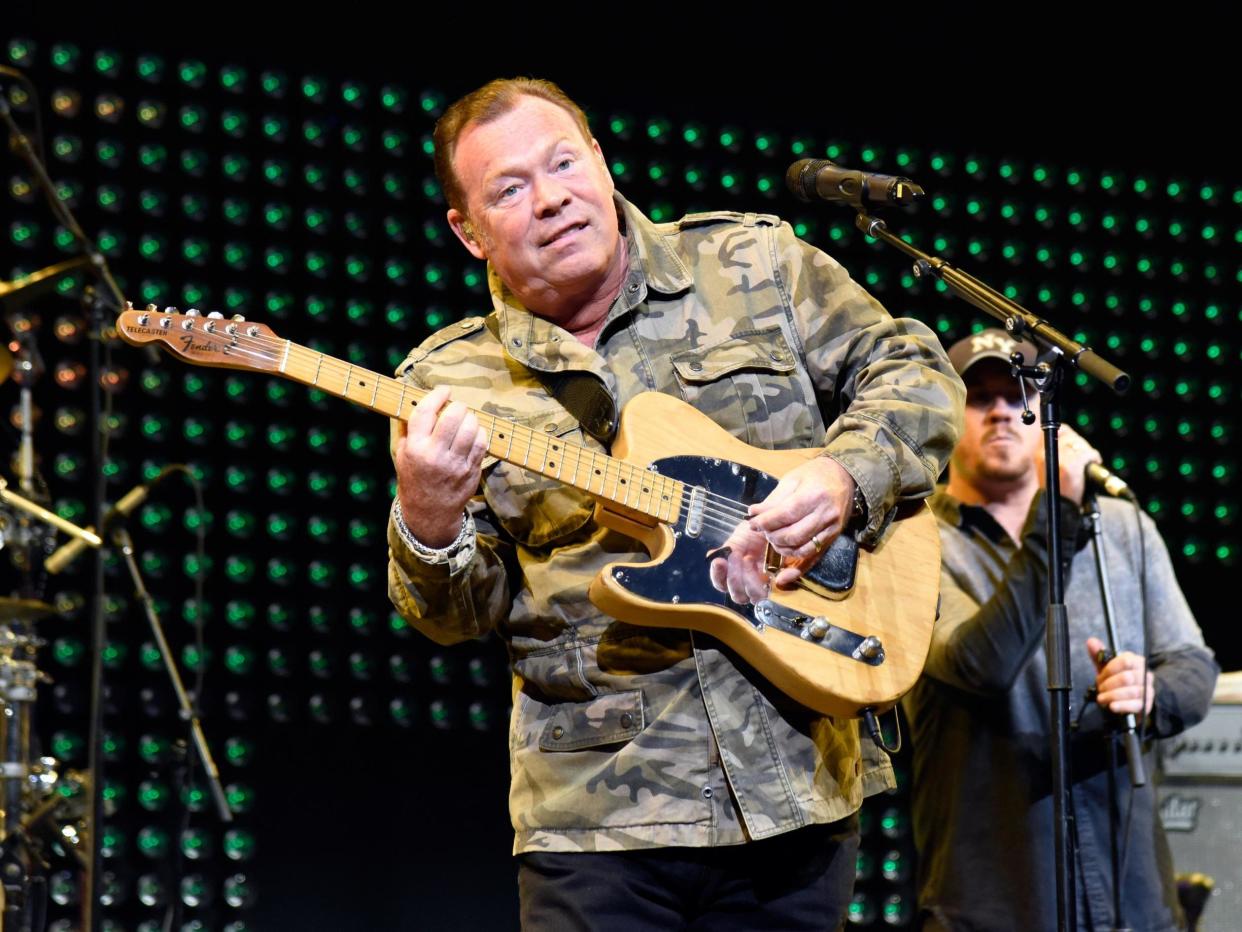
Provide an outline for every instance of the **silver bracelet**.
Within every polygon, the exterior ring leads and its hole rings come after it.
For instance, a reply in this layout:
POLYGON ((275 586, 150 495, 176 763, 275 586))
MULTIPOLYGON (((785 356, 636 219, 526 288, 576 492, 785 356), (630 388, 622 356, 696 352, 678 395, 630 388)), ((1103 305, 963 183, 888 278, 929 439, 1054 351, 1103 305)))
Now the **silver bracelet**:
POLYGON ((464 512, 458 536, 449 544, 440 548, 429 547, 415 537, 404 521, 399 502, 394 498, 392 512, 393 520, 399 536, 412 552, 428 562, 445 562, 463 546, 469 536, 474 533, 474 522, 468 511, 464 512))

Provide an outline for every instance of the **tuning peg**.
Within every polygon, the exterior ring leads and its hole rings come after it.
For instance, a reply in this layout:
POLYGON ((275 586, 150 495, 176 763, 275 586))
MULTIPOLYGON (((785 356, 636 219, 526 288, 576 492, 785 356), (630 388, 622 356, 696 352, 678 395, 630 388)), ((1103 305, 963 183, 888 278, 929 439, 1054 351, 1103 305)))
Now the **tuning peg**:
POLYGON ((185 315, 191 317, 196 317, 200 316, 199 310, 195 308, 189 308, 185 311, 185 315))
POLYGON ((245 320, 244 316, 240 314, 236 314, 232 316, 231 320, 235 322, 244 322, 245 320))
POLYGON ((130 311, 134 310, 132 302, 128 300, 125 302, 126 306, 126 310, 130 311))
POLYGON ((166 306, 163 311, 163 313, 168 314, 175 314, 179 313, 178 309, 174 307, 170 306, 166 306))
POLYGON ((211 311, 207 316, 211 319, 223 319, 224 315, 220 312, 216 311, 211 311))
POLYGON ((158 308, 156 304, 150 302, 146 307, 146 311, 150 313, 158 312, 158 308))

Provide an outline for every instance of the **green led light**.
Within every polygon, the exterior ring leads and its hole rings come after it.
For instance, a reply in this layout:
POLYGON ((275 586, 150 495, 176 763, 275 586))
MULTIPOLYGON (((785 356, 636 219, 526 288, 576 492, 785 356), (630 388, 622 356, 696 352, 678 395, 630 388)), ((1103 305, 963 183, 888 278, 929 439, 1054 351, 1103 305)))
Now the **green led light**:
MULTIPOLYGON (((289 172, 289 165, 282 160, 270 159, 263 163, 262 170, 264 179, 275 186, 282 186, 287 183, 289 172)), ((313 166, 306 166, 305 175, 308 182, 314 184, 311 180, 312 174, 319 170, 313 166)))
POLYGON ((10 40, 7 46, 9 60, 13 65, 29 67, 33 62, 35 47, 27 41, 17 38, 10 40))
POLYGON ((304 97, 313 102, 323 102, 325 87, 323 80, 312 76, 307 76, 302 79, 301 86, 301 91, 304 97))
POLYGON ((178 76, 183 83, 191 87, 199 87, 203 84, 207 71, 206 67, 201 61, 193 60, 187 60, 180 63, 178 67, 178 76))
POLYGON ((163 859, 168 853, 171 847, 170 839, 167 833, 156 827, 148 826, 142 828, 137 834, 137 846, 140 853, 153 860, 163 859))
POLYGON ((929 163, 930 168, 935 172, 940 172, 944 170, 946 166, 946 159, 941 155, 936 154, 932 157, 929 163))
POLYGON ((1166 193, 1171 197, 1175 198, 1182 194, 1182 187, 1180 183, 1176 181, 1170 181, 1166 188, 1166 193))
POLYGON ((336 478, 333 474, 316 471, 312 471, 308 477, 307 484, 310 491, 317 496, 322 497, 326 497, 332 494, 336 484, 336 478))
POLYGON ((318 251, 311 251, 306 254, 304 263, 307 271, 311 274, 317 277, 323 277, 327 274, 331 266, 331 258, 329 254, 318 251))
POLYGON ((380 101, 382 107, 392 113, 399 113, 403 112, 408 95, 404 88, 392 85, 386 85, 380 91, 380 101))
POLYGON ((235 766, 244 766, 250 763, 254 755, 254 749, 252 743, 243 738, 231 737, 225 741, 225 756, 228 762, 235 766))
MULTIPOLYGON (((235 600, 227 603, 226 608, 226 620, 230 626, 239 629, 246 629, 250 627, 255 618, 257 613, 253 604, 247 601, 239 601, 235 600)), ((226 560, 226 573, 228 573, 228 564, 226 560)))
POLYGON ((235 812, 242 813, 249 811, 253 806, 255 798, 255 793, 253 789, 247 786, 239 784, 229 784, 225 789, 226 798, 230 808, 235 812))
POLYGON ((152 780, 146 780, 140 784, 137 796, 137 800, 142 809, 153 812, 164 810, 171 796, 171 792, 165 784, 152 780))
POLYGON ((331 564, 321 561, 312 561, 308 568, 308 577, 313 584, 319 586, 325 586, 329 585, 334 581, 336 573, 335 567, 331 564))
POLYGON ((256 659, 254 651, 244 646, 230 646, 226 651, 224 661, 226 669, 236 675, 247 675, 254 669, 256 659))
POLYGON ((725 130, 720 133, 718 140, 721 146, 727 149, 736 146, 737 142, 737 138, 734 132, 729 130, 725 130))
POLYGON ((59 70, 69 72, 76 70, 77 63, 80 56, 80 50, 74 45, 67 43, 58 43, 52 47, 51 59, 53 66, 59 70))

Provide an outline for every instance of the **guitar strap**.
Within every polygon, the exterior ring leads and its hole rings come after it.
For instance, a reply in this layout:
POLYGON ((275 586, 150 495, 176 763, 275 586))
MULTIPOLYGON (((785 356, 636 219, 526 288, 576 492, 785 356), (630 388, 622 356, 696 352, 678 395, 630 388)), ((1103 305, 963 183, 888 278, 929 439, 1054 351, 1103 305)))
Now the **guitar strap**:
MULTIPOLYGON (((557 400, 578 422, 581 428, 606 447, 610 447, 618 429, 619 413, 616 403, 600 379, 591 373, 573 370, 565 372, 550 372, 528 367, 529 371, 542 383, 551 396, 557 400)), ((499 340, 499 322, 490 314, 485 323, 495 338, 499 340)))

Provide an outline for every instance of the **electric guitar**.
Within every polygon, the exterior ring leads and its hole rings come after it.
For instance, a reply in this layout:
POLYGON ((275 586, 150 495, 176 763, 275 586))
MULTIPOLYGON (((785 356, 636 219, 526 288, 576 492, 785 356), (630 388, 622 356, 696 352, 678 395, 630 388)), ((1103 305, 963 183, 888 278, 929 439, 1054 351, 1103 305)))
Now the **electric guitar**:
MULTIPOLYGON (((595 497, 597 521, 638 540, 650 554, 648 562, 616 562, 603 569, 589 587, 590 600, 608 616, 637 625, 687 628, 707 633, 724 642, 786 695, 820 713, 848 717, 887 710, 914 685, 926 659, 936 613, 939 584, 939 538, 934 517, 923 503, 904 506, 876 545, 860 546, 850 534, 842 534, 793 588, 772 590, 768 598, 754 605, 737 605, 711 585, 708 571, 711 558, 747 514, 747 506, 766 498, 782 475, 822 452, 818 449, 766 451, 741 442, 685 402, 658 392, 638 394, 624 409, 610 456, 481 411, 474 411, 488 437, 488 454, 528 471, 568 484, 595 497)), ((156 343, 192 364, 271 373, 311 386, 392 418, 407 418, 427 392, 400 380, 383 376, 276 336, 266 325, 213 315, 131 308, 117 318, 118 335, 134 345, 156 343)), ((768 569, 775 570, 780 561, 769 551, 768 569)))

